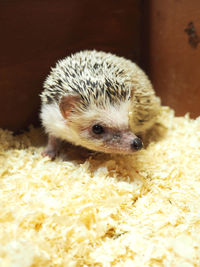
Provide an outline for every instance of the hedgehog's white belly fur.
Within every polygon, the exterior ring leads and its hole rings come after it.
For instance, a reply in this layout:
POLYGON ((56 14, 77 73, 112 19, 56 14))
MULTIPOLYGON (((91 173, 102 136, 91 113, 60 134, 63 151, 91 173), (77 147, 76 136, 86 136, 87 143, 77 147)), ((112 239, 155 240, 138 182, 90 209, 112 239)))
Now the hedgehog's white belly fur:
POLYGON ((66 140, 74 144, 78 145, 79 143, 79 137, 77 133, 74 130, 67 126, 67 122, 64 120, 57 103, 52 103, 54 104, 48 104, 42 105, 41 110, 41 112, 40 116, 41 116, 42 123, 47 133, 55 137, 59 138, 63 140, 66 140))

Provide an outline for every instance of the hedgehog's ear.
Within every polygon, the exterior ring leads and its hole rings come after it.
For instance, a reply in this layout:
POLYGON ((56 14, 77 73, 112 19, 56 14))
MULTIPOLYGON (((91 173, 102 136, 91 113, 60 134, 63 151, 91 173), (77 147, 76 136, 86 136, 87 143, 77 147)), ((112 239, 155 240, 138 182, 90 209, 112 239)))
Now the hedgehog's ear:
POLYGON ((80 102, 80 96, 76 95, 67 95, 62 97, 60 102, 59 105, 60 110, 63 116, 63 117, 67 119, 71 113, 74 109, 76 105, 80 102))

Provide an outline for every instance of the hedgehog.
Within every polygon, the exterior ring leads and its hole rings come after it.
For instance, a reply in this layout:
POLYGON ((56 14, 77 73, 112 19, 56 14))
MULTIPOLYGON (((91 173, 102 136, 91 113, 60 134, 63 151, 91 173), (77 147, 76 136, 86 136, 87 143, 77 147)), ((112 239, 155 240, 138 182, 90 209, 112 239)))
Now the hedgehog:
POLYGON ((141 149, 143 145, 141 137, 155 122, 160 106, 160 100, 155 94, 154 90, 150 81, 146 75, 136 64, 129 60, 109 53, 93 50, 85 50, 74 54, 58 61, 56 65, 51 71, 44 83, 44 89, 41 95, 41 109, 40 116, 42 124, 48 136, 48 143, 42 154, 54 159, 59 151, 60 145, 63 140, 75 145, 84 147, 91 151, 119 154, 130 154, 141 149))

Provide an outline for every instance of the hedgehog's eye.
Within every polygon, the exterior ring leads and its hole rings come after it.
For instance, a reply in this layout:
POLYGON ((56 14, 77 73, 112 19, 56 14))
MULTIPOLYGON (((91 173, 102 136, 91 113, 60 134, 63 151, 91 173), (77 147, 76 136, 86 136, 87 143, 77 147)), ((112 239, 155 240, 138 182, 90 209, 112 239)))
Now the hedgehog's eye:
POLYGON ((100 134, 104 133, 104 129, 101 125, 97 124, 93 125, 92 129, 93 133, 98 134, 100 134))

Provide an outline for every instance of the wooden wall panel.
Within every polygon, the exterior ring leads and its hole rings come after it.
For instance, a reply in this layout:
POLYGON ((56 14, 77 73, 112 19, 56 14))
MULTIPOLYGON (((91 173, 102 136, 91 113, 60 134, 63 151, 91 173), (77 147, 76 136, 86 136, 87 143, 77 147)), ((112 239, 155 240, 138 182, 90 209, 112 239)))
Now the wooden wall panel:
POLYGON ((182 115, 189 111, 193 117, 200 115, 200 70, 199 66, 200 58, 200 2, 196 0, 189 1, 185 0, 167 0, 163 1, 157 0, 146 1, 142 0, 112 0, 108 1, 86 0, 40 0, 32 1, 0 0, 0 34, 1 38, 0 47, 0 127, 16 130, 26 127, 31 123, 38 123, 38 115, 40 103, 38 95, 42 88, 42 84, 52 65, 59 59, 73 52, 85 49, 97 49, 112 52, 140 63, 142 58, 143 66, 149 73, 157 92, 161 96, 163 104, 168 105, 175 109, 177 115, 182 115), (143 20, 141 29, 142 2, 144 6, 143 20), (140 38, 142 36, 142 44, 140 38))
POLYGON ((200 0, 194 0, 190 1, 186 0, 167 0, 163 1, 157 0, 146 1, 145 15, 146 14, 145 22, 148 28, 148 39, 146 39, 147 55, 149 60, 148 65, 148 70, 153 83, 156 90, 162 99, 162 103, 170 106, 175 109, 177 115, 183 115, 187 112, 190 112, 192 117, 200 116, 200 0))

